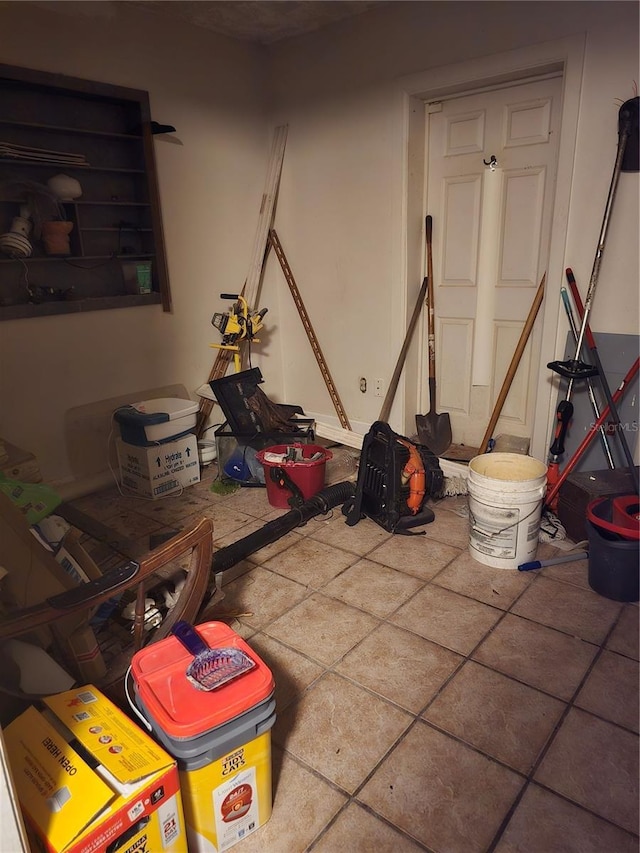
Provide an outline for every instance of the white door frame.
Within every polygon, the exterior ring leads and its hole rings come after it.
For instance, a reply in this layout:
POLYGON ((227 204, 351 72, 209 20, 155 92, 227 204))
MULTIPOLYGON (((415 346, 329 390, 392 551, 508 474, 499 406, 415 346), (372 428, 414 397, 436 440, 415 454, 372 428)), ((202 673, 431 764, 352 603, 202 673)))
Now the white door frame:
MULTIPOLYGON (((454 93, 469 92, 507 82, 518 83, 551 71, 561 71, 563 78, 563 97, 556 187, 551 226, 551 234, 545 298, 543 306, 543 327, 541 351, 545 360, 552 360, 559 347, 561 304, 559 283, 564 280, 564 264, 585 47, 585 35, 581 34, 500 54, 496 54, 452 65, 439 67, 397 80, 396 108, 399 115, 395 162, 397 170, 394 181, 393 221, 399 224, 394 230, 392 246, 394 268, 399 271, 392 304, 397 307, 391 319, 394 336, 401 341, 424 274, 423 251, 424 247, 425 183, 425 136, 424 103, 454 93)), ((422 371, 418 362, 421 347, 414 341, 405 364, 404 381, 399 388, 391 419, 404 434, 414 434, 422 371)), ((546 460, 557 391, 552 373, 541 365, 536 390, 536 414, 531 441, 531 454, 542 460, 546 460)))

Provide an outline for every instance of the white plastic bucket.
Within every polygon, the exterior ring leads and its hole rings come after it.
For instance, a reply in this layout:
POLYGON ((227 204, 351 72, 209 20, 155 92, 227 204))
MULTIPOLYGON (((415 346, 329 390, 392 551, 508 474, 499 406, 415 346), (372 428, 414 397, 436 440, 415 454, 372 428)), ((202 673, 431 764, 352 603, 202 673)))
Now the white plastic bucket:
POLYGON ((469 462, 468 481, 470 528, 470 540, 469 549, 471 556, 479 562, 492 567, 506 569, 517 569, 518 565, 534 560, 538 542, 543 499, 546 491, 547 466, 535 458, 521 454, 496 452, 477 456, 469 462))

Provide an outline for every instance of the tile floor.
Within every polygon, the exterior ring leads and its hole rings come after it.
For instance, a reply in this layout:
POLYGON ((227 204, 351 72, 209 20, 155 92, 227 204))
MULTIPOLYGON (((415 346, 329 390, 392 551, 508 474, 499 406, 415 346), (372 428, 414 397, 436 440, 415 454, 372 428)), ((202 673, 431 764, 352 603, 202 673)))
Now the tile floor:
MULTIPOLYGON (((469 557, 465 498, 448 498, 435 506, 436 519, 421 537, 392 536, 368 519, 348 528, 339 510, 311 521, 256 553, 228 573, 223 604, 247 614, 231 624, 267 662, 275 674, 278 718, 273 729, 274 807, 270 822, 234 848, 239 853, 391 853, 495 851, 499 853, 631 853, 638 850, 638 607, 601 598, 588 586, 586 561, 525 573, 487 568, 469 557)), ((132 538, 141 538, 204 514, 213 518, 215 545, 228 545, 282 513, 269 505, 265 490, 244 488, 224 497, 211 493, 214 466, 203 471, 203 481, 178 496, 155 503, 120 497, 115 489, 76 501, 81 508, 132 538)), ((548 556, 556 550, 541 544, 538 555, 548 556)))

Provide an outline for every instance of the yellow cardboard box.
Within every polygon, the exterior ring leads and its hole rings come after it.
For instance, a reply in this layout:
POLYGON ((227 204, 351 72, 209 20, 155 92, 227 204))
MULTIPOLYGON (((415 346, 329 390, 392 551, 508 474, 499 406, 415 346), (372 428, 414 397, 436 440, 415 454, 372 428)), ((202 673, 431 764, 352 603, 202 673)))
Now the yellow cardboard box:
POLYGON ((89 685, 46 698, 46 710, 41 713, 32 706, 7 726, 4 735, 15 787, 27 825, 37 835, 39 847, 48 853, 134 853, 184 853, 188 851, 177 767, 174 759, 93 686, 89 685))

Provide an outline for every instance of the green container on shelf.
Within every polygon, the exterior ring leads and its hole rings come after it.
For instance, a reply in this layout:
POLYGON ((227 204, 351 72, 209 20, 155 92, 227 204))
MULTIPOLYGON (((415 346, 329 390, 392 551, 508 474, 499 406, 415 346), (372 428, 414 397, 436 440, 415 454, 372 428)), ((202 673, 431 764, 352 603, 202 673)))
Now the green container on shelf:
POLYGON ((147 294, 152 292, 152 261, 123 261, 122 266, 126 292, 130 294, 147 294))

